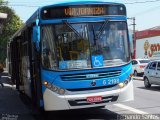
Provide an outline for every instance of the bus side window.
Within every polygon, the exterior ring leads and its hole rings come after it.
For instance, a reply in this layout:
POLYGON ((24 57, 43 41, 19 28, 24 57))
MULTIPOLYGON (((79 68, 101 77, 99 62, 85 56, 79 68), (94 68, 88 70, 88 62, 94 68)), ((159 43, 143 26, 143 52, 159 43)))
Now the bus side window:
POLYGON ((69 51, 71 60, 77 60, 79 53, 78 51, 69 51))
POLYGON ((50 61, 49 57, 51 53, 49 49, 48 50, 47 48, 43 50, 43 63, 46 68, 50 68, 50 61))
POLYGON ((65 46, 65 44, 62 48, 62 54, 63 60, 70 60, 70 57, 69 50, 68 46, 65 46))

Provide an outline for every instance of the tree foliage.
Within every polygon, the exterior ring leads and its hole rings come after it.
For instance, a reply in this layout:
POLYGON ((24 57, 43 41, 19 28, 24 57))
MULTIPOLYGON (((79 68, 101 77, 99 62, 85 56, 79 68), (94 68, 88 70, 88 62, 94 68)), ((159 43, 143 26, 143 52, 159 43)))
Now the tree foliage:
MULTIPOLYGON (((5 5, 1 6, 0 7, 0 12, 6 13, 8 14, 7 19, 3 22, 3 26, 2 33, 0 35, 0 61, 3 61, 4 62, 6 57, 7 45, 7 44, 11 37, 23 24, 19 17, 15 14, 14 10, 13 10, 7 6, 3 6, 5 5)), ((3 0, 0 0, 0 5, 4 4, 3 3, 3 0)))
POLYGON ((0 5, 2 5, 3 1, 1 0, 0 1, 0 5))

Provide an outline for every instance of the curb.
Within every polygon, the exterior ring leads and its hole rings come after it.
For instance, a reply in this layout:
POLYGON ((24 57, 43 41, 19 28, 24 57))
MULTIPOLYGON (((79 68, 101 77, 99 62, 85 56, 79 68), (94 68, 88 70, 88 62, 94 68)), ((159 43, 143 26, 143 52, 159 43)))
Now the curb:
POLYGON ((135 80, 139 80, 143 81, 143 77, 132 77, 134 81, 135 80))

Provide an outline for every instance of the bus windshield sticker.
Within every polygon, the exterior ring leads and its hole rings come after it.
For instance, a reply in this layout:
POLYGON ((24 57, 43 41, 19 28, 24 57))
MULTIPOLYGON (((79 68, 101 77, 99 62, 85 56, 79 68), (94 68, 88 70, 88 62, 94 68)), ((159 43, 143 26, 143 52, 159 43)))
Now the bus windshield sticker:
POLYGON ((96 56, 92 56, 92 66, 95 67, 103 67, 103 56, 102 55, 98 55, 96 56))
POLYGON ((67 69, 80 68, 87 68, 87 61, 85 60, 71 60, 69 61, 60 61, 59 64, 59 69, 67 69))
POLYGON ((67 69, 68 68, 67 65, 67 61, 60 61, 59 64, 59 69, 67 69))
POLYGON ((87 66, 87 61, 85 60, 70 60, 72 61, 68 61, 68 67, 71 68, 86 68, 87 66))

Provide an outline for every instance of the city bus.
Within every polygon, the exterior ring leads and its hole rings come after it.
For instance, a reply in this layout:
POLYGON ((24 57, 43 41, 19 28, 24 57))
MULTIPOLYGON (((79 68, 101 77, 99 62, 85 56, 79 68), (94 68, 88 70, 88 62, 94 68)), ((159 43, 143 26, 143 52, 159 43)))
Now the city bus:
POLYGON ((134 100, 133 91, 132 71, 131 62, 131 52, 128 32, 126 12, 126 6, 120 3, 100 2, 84 2, 73 2, 59 3, 41 7, 27 20, 23 27, 14 34, 8 44, 8 54, 9 74, 11 75, 11 79, 16 85, 16 89, 30 98, 33 103, 40 108, 44 109, 46 111, 52 111, 76 109, 87 108, 97 108, 106 106, 107 104, 111 104, 134 100))

